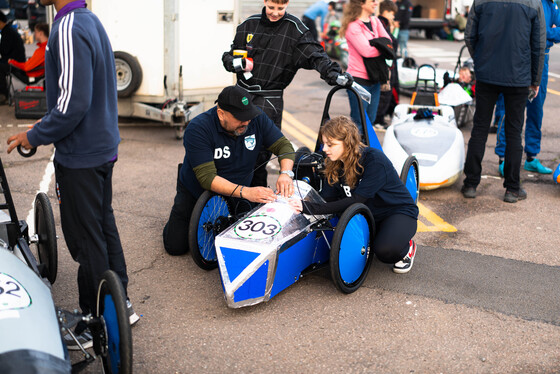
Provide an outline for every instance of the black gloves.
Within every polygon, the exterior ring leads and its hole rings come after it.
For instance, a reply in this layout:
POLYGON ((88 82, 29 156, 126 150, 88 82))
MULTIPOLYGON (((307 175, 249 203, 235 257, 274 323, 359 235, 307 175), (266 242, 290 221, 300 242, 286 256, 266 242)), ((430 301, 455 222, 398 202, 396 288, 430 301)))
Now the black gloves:
POLYGON ((327 76, 325 80, 328 84, 333 85, 331 86, 337 85, 345 87, 351 87, 354 81, 352 77, 349 73, 345 73, 341 74, 337 72, 330 72, 327 76))

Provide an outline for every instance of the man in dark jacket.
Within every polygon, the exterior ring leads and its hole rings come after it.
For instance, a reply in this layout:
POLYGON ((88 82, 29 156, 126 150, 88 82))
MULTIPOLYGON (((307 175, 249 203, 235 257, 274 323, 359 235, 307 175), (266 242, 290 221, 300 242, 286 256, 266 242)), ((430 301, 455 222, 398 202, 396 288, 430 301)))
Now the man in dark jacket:
POLYGON ((465 198, 476 198, 476 189, 481 180, 482 162, 493 110, 498 96, 501 92, 505 99, 505 127, 507 142, 505 156, 504 174, 505 202, 514 203, 527 197, 525 190, 520 186, 520 168, 522 153, 521 135, 524 119, 525 103, 530 92, 534 93, 538 92, 544 64, 544 56, 546 41, 546 24, 541 0, 507 0, 496 2, 485 0, 475 0, 469 14, 465 37, 465 42, 474 61, 475 73, 477 78, 476 105, 471 136, 469 141, 464 171, 466 176, 462 189, 465 198))
MULTIPOLYGON (((54 5, 57 11, 53 24, 45 55, 46 78, 47 112, 30 130, 11 136, 8 140, 8 154, 18 145, 28 149, 42 145, 54 144, 56 149, 54 159, 56 186, 60 209, 61 226, 69 252, 79 264, 78 278, 79 302, 83 315, 96 312, 97 289, 103 273, 110 268, 118 274, 126 293, 128 281, 126 263, 112 206, 112 183, 113 169, 118 157, 119 136, 115 66, 112 49, 109 39, 97 16, 87 9, 85 0, 41 0, 42 5, 54 5)), ((92 347, 92 337, 82 320, 75 329, 77 342, 68 333, 63 337, 69 351, 92 347)), ((137 322, 139 318, 133 310, 129 300, 127 302, 130 324, 137 322)))
MULTIPOLYGON (((283 105, 283 90, 289 85, 300 68, 313 69, 319 72, 322 79, 331 85, 337 85, 337 78, 341 84, 351 85, 353 81, 349 74, 343 75, 340 66, 329 58, 324 50, 300 19, 286 12, 289 0, 265 0, 262 13, 251 16, 238 26, 236 34, 230 50, 224 53, 222 59, 226 71, 237 73, 237 85, 241 87, 253 95, 253 101, 274 123, 277 127, 281 128, 283 105), (238 55, 239 51, 244 51, 247 56, 238 55)), ((252 186, 267 186, 267 174, 264 166, 255 171, 252 186)), ((266 163, 271 156, 270 152, 263 151, 259 157, 256 166, 266 163)))
POLYGON ((12 21, 8 22, 6 15, 0 11, 0 28, 1 32, 0 47, 0 94, 4 95, 6 99, 8 96, 8 90, 7 77, 10 69, 9 68, 8 60, 12 59, 21 62, 25 62, 26 58, 25 53, 25 49, 23 41, 16 29, 12 27, 12 21))

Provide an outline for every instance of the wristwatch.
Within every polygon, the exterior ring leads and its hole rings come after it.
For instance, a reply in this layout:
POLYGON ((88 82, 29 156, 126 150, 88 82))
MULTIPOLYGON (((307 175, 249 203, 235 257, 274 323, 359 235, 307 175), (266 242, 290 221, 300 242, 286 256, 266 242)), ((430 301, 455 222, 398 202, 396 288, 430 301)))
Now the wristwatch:
POLYGON ((294 177, 294 172, 291 170, 283 170, 285 171, 281 171, 280 174, 287 174, 292 180, 294 177))

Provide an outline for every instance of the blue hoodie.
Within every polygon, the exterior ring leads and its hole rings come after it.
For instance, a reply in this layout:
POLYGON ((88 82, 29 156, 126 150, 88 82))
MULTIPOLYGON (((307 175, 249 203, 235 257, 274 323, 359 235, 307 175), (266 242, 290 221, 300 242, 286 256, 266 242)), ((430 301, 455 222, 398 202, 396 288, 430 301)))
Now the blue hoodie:
POLYGON ((116 78, 113 51, 106 33, 98 18, 90 11, 84 8, 79 8, 71 11, 53 23, 45 55, 46 73, 47 114, 27 133, 30 144, 36 146, 54 143, 56 149, 55 160, 65 167, 72 168, 89 168, 99 166, 117 157, 119 139, 116 78))

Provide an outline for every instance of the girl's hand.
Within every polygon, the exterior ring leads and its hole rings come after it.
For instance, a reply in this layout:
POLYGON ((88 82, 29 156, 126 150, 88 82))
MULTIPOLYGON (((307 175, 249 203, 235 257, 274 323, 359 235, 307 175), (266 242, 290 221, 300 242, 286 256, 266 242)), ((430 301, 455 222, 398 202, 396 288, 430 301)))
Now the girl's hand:
POLYGON ((294 198, 287 200, 289 206, 297 213, 301 213, 302 211, 302 201, 299 199, 294 198))

